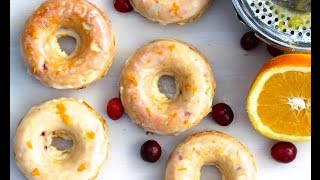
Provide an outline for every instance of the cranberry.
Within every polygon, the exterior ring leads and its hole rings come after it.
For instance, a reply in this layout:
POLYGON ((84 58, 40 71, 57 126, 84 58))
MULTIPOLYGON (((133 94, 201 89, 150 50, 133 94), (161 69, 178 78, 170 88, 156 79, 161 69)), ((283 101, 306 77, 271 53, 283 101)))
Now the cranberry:
POLYGON ((292 143, 288 142, 279 142, 275 144, 274 144, 271 149, 270 151, 273 158, 277 161, 283 163, 288 163, 294 160, 296 156, 297 152, 296 146, 292 143))
POLYGON ((116 10, 120 12, 125 13, 132 11, 133 9, 132 5, 131 5, 129 0, 114 0, 114 6, 116 10))
POLYGON ((250 50, 253 49, 258 46, 260 41, 254 34, 255 33, 251 31, 246 33, 242 36, 240 43, 241 47, 246 50, 250 50))
POLYGON ((124 108, 121 102, 120 98, 114 98, 110 100, 107 105, 107 113, 110 118, 114 120, 118 120, 123 114, 124 112, 124 108))
POLYGON ((233 120, 234 116, 232 109, 226 104, 222 103, 218 103, 212 107, 212 116, 215 121, 220 125, 222 126, 226 126, 230 124, 233 120))
POLYGON ((140 155, 143 160, 148 162, 153 163, 159 160, 160 157, 162 152, 161 146, 159 145, 157 141, 153 140, 148 140, 142 145, 140 151, 140 155))
POLYGON ((281 55, 284 53, 283 51, 276 48, 270 45, 267 45, 267 49, 271 56, 272 55, 274 57, 281 55))

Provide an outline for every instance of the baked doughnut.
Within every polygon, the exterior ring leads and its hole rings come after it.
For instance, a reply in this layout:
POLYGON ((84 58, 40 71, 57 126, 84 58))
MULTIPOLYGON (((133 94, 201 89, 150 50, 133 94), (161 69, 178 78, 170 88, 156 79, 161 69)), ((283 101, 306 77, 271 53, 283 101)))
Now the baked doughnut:
POLYGON ((24 59, 29 72, 43 83, 57 89, 78 89, 86 87, 89 84, 105 76, 112 62, 115 52, 115 43, 113 34, 111 29, 111 25, 106 15, 93 4, 85 0, 49 0, 40 5, 33 13, 26 22, 25 27, 22 33, 21 42, 21 53, 24 59), (61 50, 57 40, 63 36, 70 36, 76 39, 76 46, 74 52, 69 55, 61 50))
POLYGON ((164 25, 174 23, 181 25, 186 24, 184 23, 189 23, 198 18, 206 11, 211 4, 213 0, 189 0, 187 3, 183 0, 130 0, 131 3, 135 11, 136 11, 149 20, 158 22, 164 25))
POLYGON ((43 179, 47 180, 68 179, 82 180, 95 179, 102 166, 107 158, 109 144, 109 140, 106 133, 107 129, 105 120, 92 109, 85 101, 69 98, 61 98, 48 101, 36 106, 32 107, 19 124, 16 130, 14 141, 14 152, 17 165, 27 179, 43 179), (72 140, 73 145, 70 149, 60 150, 50 144, 54 137, 60 137, 68 140, 72 140))
POLYGON ((147 131, 164 135, 176 135, 196 125, 210 112, 216 86, 213 74, 210 66, 206 58, 197 50, 193 47, 181 41, 170 39, 163 39, 154 41, 138 49, 127 61, 122 71, 120 78, 120 94, 121 100, 126 111, 133 121, 141 126, 147 131), (161 93, 158 87, 158 79, 164 75, 172 76, 175 78, 176 90, 175 96, 170 100, 165 94, 161 93))
POLYGON ((223 180, 255 180, 256 174, 256 168, 254 158, 247 148, 235 139, 223 133, 215 131, 206 131, 194 134, 188 138, 174 149, 169 157, 165 173, 165 180, 200 180, 200 171, 203 165, 215 165, 220 171, 223 180))

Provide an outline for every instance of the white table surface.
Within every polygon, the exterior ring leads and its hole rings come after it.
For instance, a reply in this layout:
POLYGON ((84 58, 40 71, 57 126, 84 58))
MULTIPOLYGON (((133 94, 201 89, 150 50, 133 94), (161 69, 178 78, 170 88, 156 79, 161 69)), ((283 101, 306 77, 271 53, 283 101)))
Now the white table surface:
MULTIPOLYGON (((171 25, 163 26, 148 21, 135 12, 125 14, 115 11, 112 0, 91 0, 106 12, 113 26, 116 42, 116 55, 107 76, 83 90, 56 90, 42 85, 35 79, 28 75, 20 55, 19 46, 20 33, 26 19, 31 13, 43 0, 10 0, 10 124, 10 178, 16 180, 25 179, 17 167, 13 155, 13 139, 17 123, 31 107, 41 102, 55 98, 64 97, 82 98, 95 108, 106 120, 109 128, 108 135, 111 141, 111 147, 109 151, 109 158, 101 170, 97 179, 138 180, 161 180, 165 169, 167 158, 175 146, 188 136, 196 132, 207 130, 218 130, 233 136, 247 146, 254 156, 258 170, 258 179, 264 180, 304 180, 311 179, 311 142, 295 143, 298 150, 297 158, 291 163, 287 164, 278 163, 272 159, 269 152, 271 147, 275 142, 259 134, 249 122, 245 109, 245 102, 248 91, 256 73, 263 63, 272 57, 266 52, 266 45, 262 44, 257 48, 251 51, 243 51, 239 44, 241 36, 249 29, 239 22, 232 7, 231 0, 216 0, 204 15, 196 22, 182 26, 171 25), (176 38, 187 42, 197 47, 209 60, 214 73, 217 84, 216 94, 213 103, 224 102, 232 107, 235 117, 233 123, 227 127, 218 126, 212 119, 210 115, 206 116, 199 125, 175 137, 146 134, 143 129, 132 123, 129 117, 125 115, 118 121, 112 121, 105 112, 105 107, 108 100, 118 95, 118 84, 119 76, 125 61, 139 46, 157 38, 176 38), (153 164, 145 162, 140 158, 139 151, 142 144, 149 139, 156 139, 161 145, 163 150, 160 160, 153 164)), ((207 166, 201 169, 201 179, 221 179, 219 172, 214 166, 207 166)))

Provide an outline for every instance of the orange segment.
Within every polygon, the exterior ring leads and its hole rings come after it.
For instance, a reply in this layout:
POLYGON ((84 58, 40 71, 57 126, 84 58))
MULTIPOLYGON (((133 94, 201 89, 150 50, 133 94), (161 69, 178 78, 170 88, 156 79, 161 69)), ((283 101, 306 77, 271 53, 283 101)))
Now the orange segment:
POLYGON ((286 55, 279 56, 266 63, 260 70, 250 90, 247 100, 247 110, 249 118, 256 130, 269 138, 284 141, 303 141, 310 140, 311 130, 311 59, 310 55, 304 54, 288 54, 286 55))

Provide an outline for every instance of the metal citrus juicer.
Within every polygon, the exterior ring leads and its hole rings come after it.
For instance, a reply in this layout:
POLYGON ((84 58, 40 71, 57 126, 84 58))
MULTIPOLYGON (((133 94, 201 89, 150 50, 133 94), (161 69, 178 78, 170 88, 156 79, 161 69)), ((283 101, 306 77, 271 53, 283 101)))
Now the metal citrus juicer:
POLYGON ((288 52, 311 53, 311 0, 232 0, 233 5, 241 22, 251 28, 257 37, 266 43, 284 51, 288 52))

